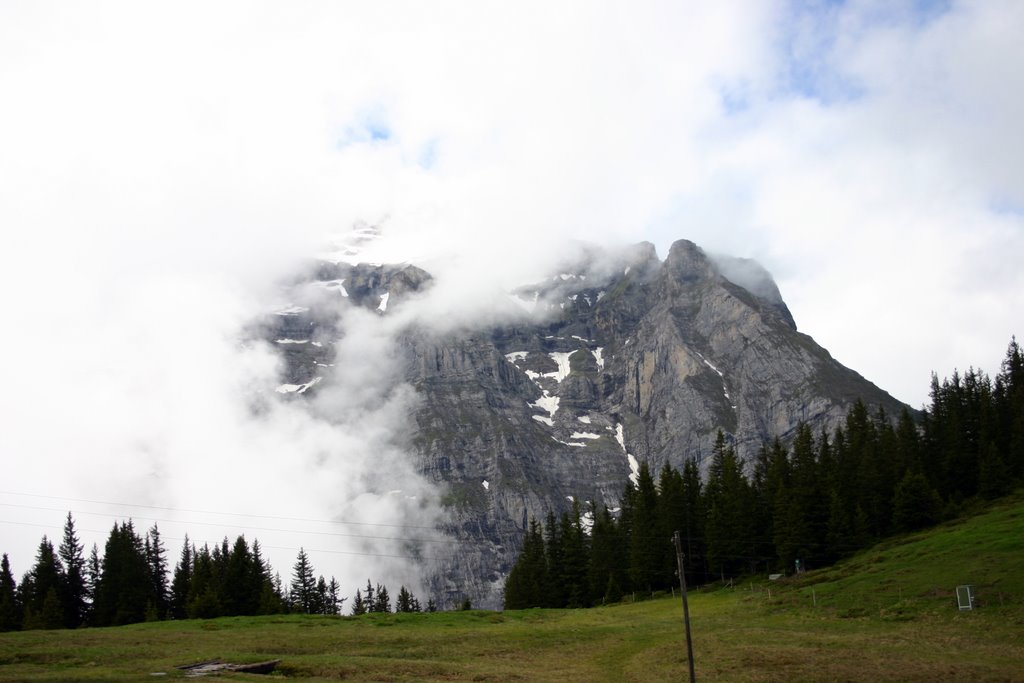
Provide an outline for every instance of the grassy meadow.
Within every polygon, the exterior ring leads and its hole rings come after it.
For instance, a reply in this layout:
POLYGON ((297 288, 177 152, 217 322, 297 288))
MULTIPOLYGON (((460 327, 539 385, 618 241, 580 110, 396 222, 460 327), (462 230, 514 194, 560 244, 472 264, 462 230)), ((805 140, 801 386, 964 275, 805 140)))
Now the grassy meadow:
MULTIPOLYGON (((923 533, 890 540, 834 567, 775 582, 758 578, 690 593, 696 678, 710 681, 1024 681, 1024 496, 1019 494, 982 513, 923 533), (975 585, 980 607, 970 613, 956 610, 954 588, 965 582, 975 585)), ((176 666, 212 659, 241 663, 281 659, 275 675, 225 674, 222 679, 262 681, 275 678, 367 681, 679 681, 688 677, 681 605, 678 595, 585 610, 468 611, 427 614, 373 614, 360 617, 284 616, 228 618, 142 624, 116 628, 0 633, 0 681, 87 681, 185 678, 176 666)))

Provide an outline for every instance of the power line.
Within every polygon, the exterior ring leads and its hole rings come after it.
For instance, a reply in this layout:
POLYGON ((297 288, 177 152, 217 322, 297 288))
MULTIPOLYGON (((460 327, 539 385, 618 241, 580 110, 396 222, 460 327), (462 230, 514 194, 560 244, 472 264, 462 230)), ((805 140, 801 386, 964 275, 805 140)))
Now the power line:
MULTIPOLYGON (((378 553, 302 547, 307 552, 389 558, 398 559, 421 560, 442 561, 450 558, 443 558, 427 556, 378 553)), ((0 519, 0 524, 4 524, 49 529, 56 529, 53 525, 6 520, 0 519)), ((261 544, 261 548, 265 549, 284 550, 296 552, 301 548, 293 547, 261 544)), ((76 531, 102 534, 107 532, 103 530, 84 528, 76 528, 76 531)), ((183 537, 165 536, 160 536, 167 540, 185 541, 183 537)), ((189 539, 194 541, 197 539, 189 539)))
MULTIPOLYGON (((315 531, 252 526, 243 524, 235 526, 248 530, 338 537, 373 540, 383 540, 422 543, 441 543, 480 542, 471 540, 421 538, 363 535, 338 532, 315 531)), ((175 524, 220 527, 227 526, 223 523, 172 519, 152 517, 132 517, 137 520, 175 524)), ((63 509, 0 502, 0 506, 45 511, 64 512, 63 509)), ((73 514, 103 517, 117 516, 110 513, 106 513, 78 510, 70 510, 73 514)))
POLYGON ((308 518, 277 516, 246 513, 204 510, 121 502, 107 501, 40 494, 16 492, 0 490, 0 494, 38 498, 123 507, 148 509, 190 513, 279 520, 287 521, 370 526, 377 526, 397 528, 424 529, 435 529, 431 526, 418 525, 377 523, 308 518))

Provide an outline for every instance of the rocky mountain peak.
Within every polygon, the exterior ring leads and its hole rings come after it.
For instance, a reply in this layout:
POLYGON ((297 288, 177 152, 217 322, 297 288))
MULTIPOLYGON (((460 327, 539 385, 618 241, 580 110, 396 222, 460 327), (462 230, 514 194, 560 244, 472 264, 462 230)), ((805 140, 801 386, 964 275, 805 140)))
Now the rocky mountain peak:
MULTIPOLYGON (((802 421, 816 430, 834 428, 857 398, 895 415, 902 405, 838 362, 806 335, 799 333, 770 274, 753 261, 711 256, 691 241, 679 240, 661 263, 652 244, 643 243, 614 252, 589 247, 542 282, 515 290, 512 297, 528 311, 505 322, 457 332, 432 331, 428 320, 404 331, 396 341, 404 373, 402 380, 422 395, 409 448, 422 474, 440 488, 450 518, 445 531, 463 542, 432 579, 435 594, 467 595, 478 605, 499 607, 503 578, 518 549, 529 519, 565 509, 572 499, 614 505, 644 459, 655 469, 667 462, 678 468, 691 458, 706 470, 717 430, 722 429, 741 457, 751 460, 763 442, 777 436, 785 440, 802 421)), ((314 302, 307 311, 295 306, 277 313, 269 334, 279 345, 286 360, 286 383, 277 391, 302 399, 322 389, 329 380, 319 369, 331 363, 331 341, 345 334, 340 317, 319 313, 314 302)), ((429 289, 432 276, 415 266, 356 265, 335 261, 321 264, 302 287, 330 292, 335 306, 355 305, 385 313, 389 305, 417 305, 411 294, 429 289)))

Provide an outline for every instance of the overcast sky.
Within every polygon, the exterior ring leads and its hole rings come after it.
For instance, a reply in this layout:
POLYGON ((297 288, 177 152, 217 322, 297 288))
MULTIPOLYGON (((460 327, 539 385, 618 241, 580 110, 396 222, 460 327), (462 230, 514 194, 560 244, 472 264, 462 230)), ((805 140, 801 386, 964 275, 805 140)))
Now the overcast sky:
MULTIPOLYGON (((273 382, 278 367, 267 348, 237 349, 238 328, 272 301, 277 278, 359 220, 382 224, 389 257, 459 264, 451 273, 467 294, 449 305, 466 312, 481 304, 467 292, 518 285, 558 257, 573 238, 608 244, 652 241, 663 258, 674 239, 688 238, 710 251, 757 259, 774 275, 799 327, 845 364, 916 408, 926 403, 930 374, 975 365, 993 374, 1024 314, 1024 3, 1015 0, 976 2, 412 2, 7 2, 0 4, 0 268, 3 491, 0 495, 0 547, 23 572, 41 533, 59 531, 61 512, 28 510, 31 506, 70 510, 73 498, 214 510, 267 509, 271 515, 356 519, 336 491, 357 497, 370 460, 349 457, 336 480, 319 476, 343 433, 348 453, 393 448, 372 426, 394 420, 415 398, 390 392, 361 424, 325 424, 285 406, 255 429, 237 397, 273 382), (303 501, 292 490, 267 508, 251 504, 253 488, 270 494, 290 476, 292 486, 323 488, 303 501), (224 493, 220 484, 252 462, 263 463, 246 496, 224 493)), ((294 559, 292 537, 272 559, 284 573, 294 559)), ((374 518, 405 520, 403 502, 374 518)), ((108 519, 83 523, 104 532, 108 519)))

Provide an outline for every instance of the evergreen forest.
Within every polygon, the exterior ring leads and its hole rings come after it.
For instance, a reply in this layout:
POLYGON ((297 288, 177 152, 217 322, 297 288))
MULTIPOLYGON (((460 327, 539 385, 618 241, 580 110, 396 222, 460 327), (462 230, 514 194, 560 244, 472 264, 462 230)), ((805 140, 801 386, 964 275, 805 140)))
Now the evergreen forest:
MULTIPOLYGON (((289 613, 340 615, 345 601, 337 580, 317 576, 304 548, 298 552, 290 581, 286 585, 263 557, 258 540, 249 545, 242 535, 231 545, 226 537, 220 545, 196 547, 186 535, 178 562, 170 570, 160 532, 156 525, 140 536, 131 520, 113 525, 101 556, 95 544, 86 559, 69 511, 58 549, 45 535, 39 544, 34 566, 16 583, 6 552, 0 561, 0 631, 108 626, 160 620, 289 613)), ((368 581, 364 593, 357 589, 351 613, 436 611, 432 600, 423 608, 413 594, 402 586, 393 604, 386 586, 368 581)))
POLYGON ((856 402, 834 433, 815 433, 803 424, 784 443, 778 438, 762 446, 754 461, 745 467, 722 432, 718 434, 705 480, 691 459, 679 471, 665 463, 656 474, 643 462, 635 481, 624 488, 618 509, 592 503, 587 511, 577 502, 559 518, 549 512, 543 524, 531 519, 519 557, 505 580, 505 608, 583 607, 620 601, 626 593, 646 594, 679 586, 677 553, 672 540, 678 530, 687 585, 697 585, 756 572, 789 573, 825 566, 890 535, 921 529, 953 516, 972 501, 998 498, 1024 483, 1024 361, 1014 338, 994 379, 972 368, 941 381, 933 374, 928 408, 916 415, 906 408, 897 417, 856 402))
MULTIPOLYGON (((578 501, 558 518, 549 511, 543 524, 531 519, 519 555, 505 582, 505 608, 582 607, 620 601, 625 594, 667 590, 678 584, 676 550, 671 540, 678 530, 686 582, 692 586, 755 572, 789 573, 827 565, 889 535, 921 529, 953 516, 974 501, 998 498, 1024 483, 1024 359, 1014 338, 994 379, 972 368, 941 381, 933 375, 929 406, 918 415, 906 409, 894 417, 856 402, 835 432, 815 434, 806 426, 762 446, 754 461, 744 466, 723 432, 718 434, 705 480, 692 460, 679 471, 665 463, 656 474, 642 462, 635 482, 626 486, 616 509, 592 503, 586 511, 578 501)), ((6 552, 0 560, 0 631, 118 625, 145 621, 279 613, 342 614, 346 600, 336 579, 317 576, 306 552, 300 549, 287 584, 264 558, 258 540, 250 544, 244 538, 198 547, 186 537, 173 568, 157 525, 140 534, 131 520, 114 523, 101 554, 96 544, 86 557, 69 511, 59 547, 44 535, 31 568, 16 582, 6 552)), ((348 613, 436 611, 432 598, 424 605, 403 585, 393 602, 387 587, 370 581, 354 593, 348 613)))

